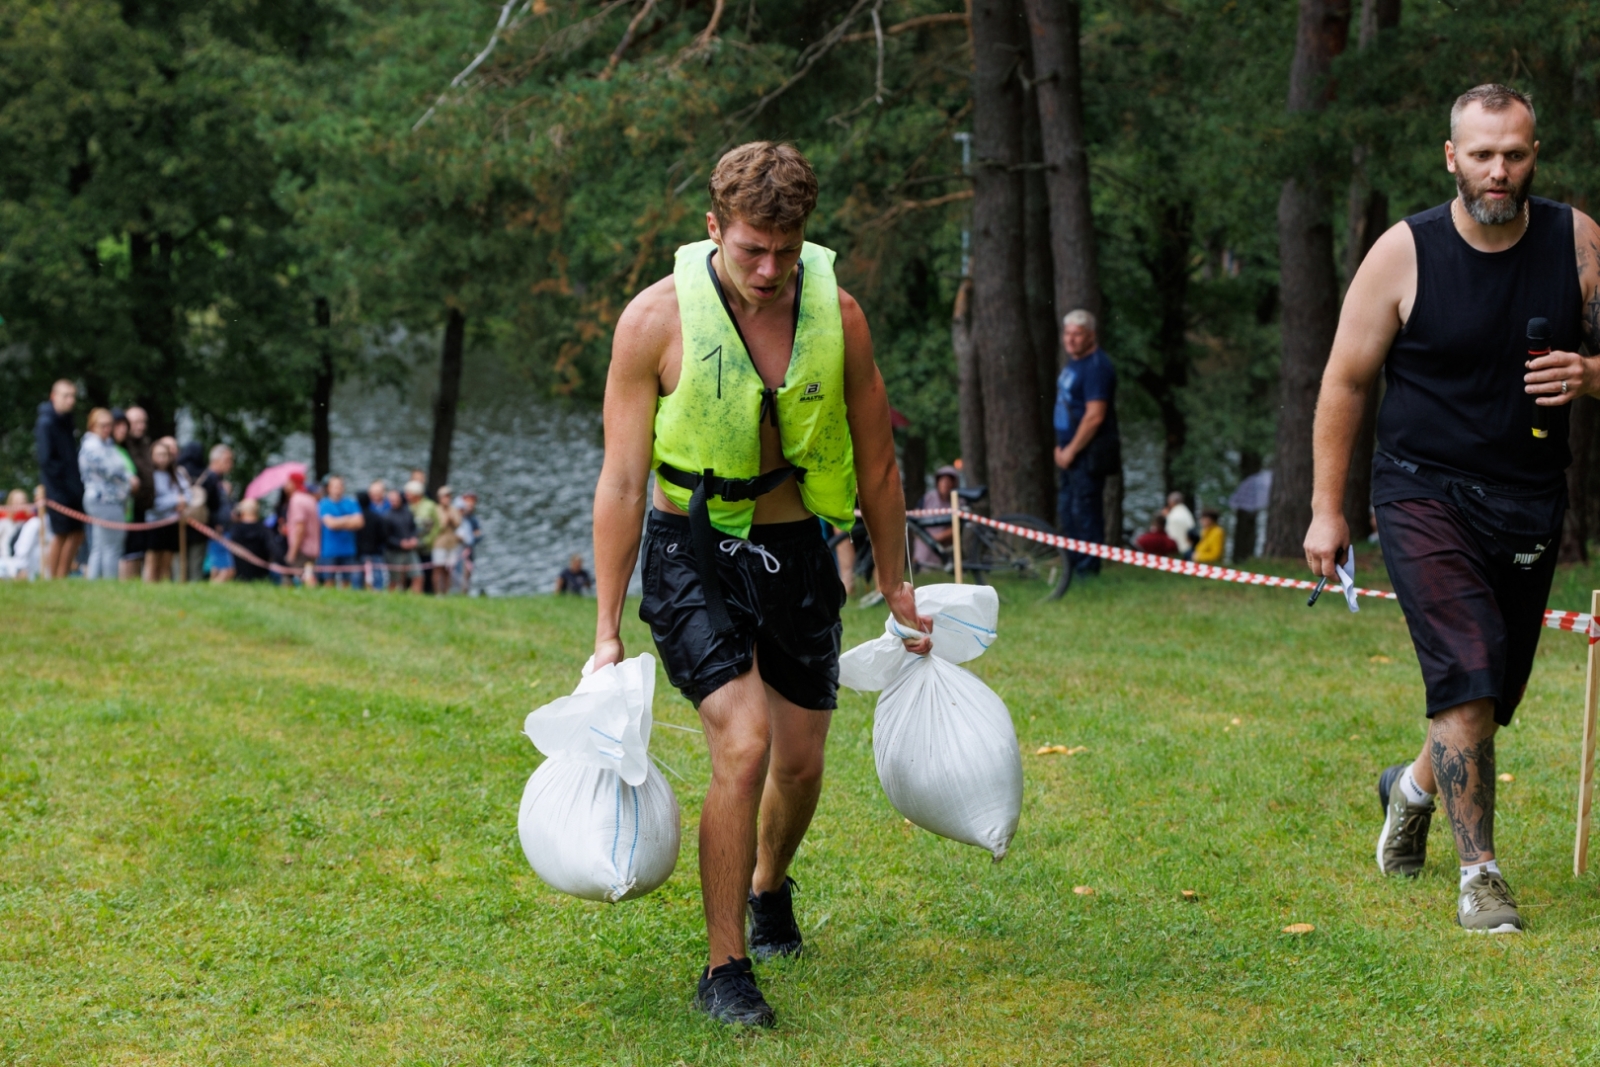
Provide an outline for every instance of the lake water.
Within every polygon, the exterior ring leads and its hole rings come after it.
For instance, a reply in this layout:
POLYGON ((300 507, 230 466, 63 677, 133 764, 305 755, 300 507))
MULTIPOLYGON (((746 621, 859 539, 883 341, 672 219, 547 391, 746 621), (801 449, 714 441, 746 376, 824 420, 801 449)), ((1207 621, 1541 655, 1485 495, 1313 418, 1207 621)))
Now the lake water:
MULTIPOLYGON (((491 368, 475 368, 465 378, 448 480, 458 493, 475 490, 486 537, 476 552, 475 588, 494 596, 548 592, 571 554, 592 562, 592 498, 603 455, 599 411, 542 400, 527 383, 491 368)), ((403 482, 410 468, 427 468, 432 432, 432 385, 421 379, 407 390, 348 383, 336 389, 330 413, 332 470, 346 478, 352 491, 363 491, 373 478, 382 478, 393 487, 403 482)), ((313 446, 308 434, 290 436, 280 458, 311 463, 313 446)))
MULTIPOLYGON (((478 550, 475 588, 495 596, 547 593, 573 553, 592 563, 592 498, 603 456, 600 413, 594 408, 556 403, 488 359, 468 359, 449 478, 456 491, 476 491, 487 538, 478 550)), ((348 382, 336 389, 330 414, 332 469, 346 478, 352 491, 362 491, 374 477, 398 486, 411 468, 426 468, 432 433, 433 362, 423 359, 418 375, 405 389, 348 382)), ((1125 513, 1128 530, 1139 531, 1162 502, 1159 431, 1153 426, 1124 425, 1125 513)), ((313 448, 308 434, 290 436, 278 458, 311 462, 313 448)))

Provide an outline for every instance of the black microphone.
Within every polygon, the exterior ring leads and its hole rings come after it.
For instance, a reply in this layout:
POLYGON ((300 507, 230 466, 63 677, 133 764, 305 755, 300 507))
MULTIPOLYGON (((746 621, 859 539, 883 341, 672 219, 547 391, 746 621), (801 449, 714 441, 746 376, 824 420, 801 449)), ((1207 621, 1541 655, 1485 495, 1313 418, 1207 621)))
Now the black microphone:
MULTIPOLYGON (((1550 334, 1548 319, 1539 317, 1529 319, 1527 326, 1528 354, 1530 359, 1550 354, 1549 338, 1550 334)), ((1532 435, 1539 439, 1546 439, 1549 435, 1548 423, 1549 409, 1535 403, 1532 421, 1532 435)))

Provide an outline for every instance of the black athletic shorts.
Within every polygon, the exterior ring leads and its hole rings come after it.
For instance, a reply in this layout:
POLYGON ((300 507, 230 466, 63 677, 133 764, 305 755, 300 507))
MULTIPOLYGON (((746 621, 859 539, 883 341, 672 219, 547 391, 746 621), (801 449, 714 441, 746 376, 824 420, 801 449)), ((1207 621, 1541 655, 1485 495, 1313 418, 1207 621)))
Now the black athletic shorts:
MULTIPOLYGON (((49 509, 49 526, 53 536, 60 537, 81 532, 85 529, 85 522, 51 509, 49 509)), ((49 498, 55 502, 80 511, 84 508, 81 494, 75 497, 67 495, 57 496, 53 494, 49 498)))
POLYGON ((1407 621, 1425 682, 1428 716, 1474 699, 1495 699, 1495 721, 1508 725, 1527 685, 1541 633, 1558 550, 1553 544, 1529 570, 1515 564, 1509 553, 1467 523, 1454 505, 1434 499, 1411 499, 1376 505, 1375 511, 1385 563, 1407 621))
POLYGON ((717 572, 728 612, 736 630, 721 637, 712 629, 695 560, 688 518, 652 510, 647 528, 643 562, 641 619, 648 624, 671 683, 695 704, 758 664, 762 680, 794 705, 823 712, 836 708, 844 590, 817 520, 752 526, 748 543, 718 534, 717 572))

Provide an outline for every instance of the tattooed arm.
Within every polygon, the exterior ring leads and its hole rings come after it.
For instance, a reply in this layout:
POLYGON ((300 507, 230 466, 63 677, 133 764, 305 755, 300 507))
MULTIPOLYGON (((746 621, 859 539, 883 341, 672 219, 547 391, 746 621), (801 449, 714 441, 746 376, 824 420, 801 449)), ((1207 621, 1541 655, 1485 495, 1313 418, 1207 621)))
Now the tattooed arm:
MULTIPOLYGON (((1542 406, 1557 406, 1569 403, 1580 395, 1600 395, 1600 357, 1584 356, 1574 352, 1553 351, 1548 355, 1528 362, 1524 391, 1537 397, 1536 403, 1542 406), (1568 392, 1562 393, 1563 382, 1568 392)), ((1582 326, 1583 346, 1589 353, 1600 353, 1600 225, 1584 213, 1573 209, 1576 262, 1582 296, 1582 326)))

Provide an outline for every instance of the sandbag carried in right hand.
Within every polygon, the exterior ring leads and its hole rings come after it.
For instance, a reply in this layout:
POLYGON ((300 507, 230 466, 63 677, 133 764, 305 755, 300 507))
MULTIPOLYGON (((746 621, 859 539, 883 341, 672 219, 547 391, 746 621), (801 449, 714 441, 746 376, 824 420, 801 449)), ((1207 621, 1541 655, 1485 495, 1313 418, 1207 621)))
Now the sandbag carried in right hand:
POLYGON ((1006 704, 981 680, 957 664, 980 656, 997 638, 998 596, 990 586, 934 585, 917 589, 917 611, 934 619, 933 652, 923 658, 904 651, 899 623, 890 617, 885 635, 856 647, 841 657, 840 684, 865 691, 881 689, 874 718, 874 755, 881 783, 893 807, 910 821, 939 835, 989 850, 997 862, 1005 856, 1019 821, 1022 796, 1022 765, 1015 731, 1006 704))
POLYGON ((666 881, 675 867, 680 848, 680 812, 673 790, 649 759, 655 660, 646 654, 585 673, 575 692, 529 714, 524 731, 547 758, 530 777, 521 800, 518 825, 523 851, 536 874, 553 888, 581 898, 617 902, 642 896, 666 881))

